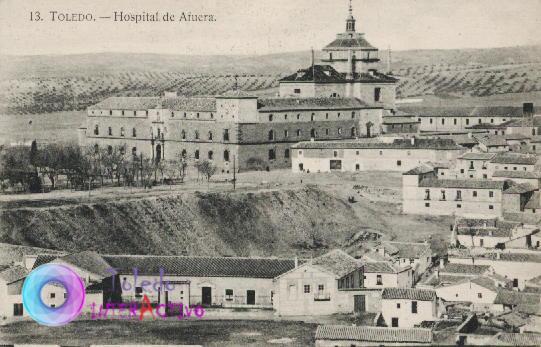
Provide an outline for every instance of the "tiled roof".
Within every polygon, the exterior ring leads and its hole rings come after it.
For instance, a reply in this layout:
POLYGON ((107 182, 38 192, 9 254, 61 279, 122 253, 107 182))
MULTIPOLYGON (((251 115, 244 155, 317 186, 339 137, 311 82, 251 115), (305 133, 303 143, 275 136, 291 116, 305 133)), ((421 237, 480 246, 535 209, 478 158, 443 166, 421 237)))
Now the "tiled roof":
POLYGON ((150 274, 155 275, 159 273, 161 267, 165 274, 184 276, 205 277, 240 277, 263 278, 273 278, 294 268, 294 259, 262 258, 218 257, 195 257, 173 256, 146 256, 142 255, 138 256, 124 255, 106 255, 102 257, 113 267, 119 269, 119 273, 132 273, 132 268, 137 267, 140 274, 150 274))
POLYGON ((111 268, 111 265, 103 259, 103 257, 94 251, 84 251, 80 252, 71 254, 61 257, 59 257, 52 262, 54 262, 58 260, 72 265, 76 267, 89 272, 93 274, 98 275, 104 278, 111 276, 111 272, 106 270, 111 268))
POLYGON ((537 116, 532 117, 518 118, 502 123, 507 127, 537 127, 541 126, 541 117, 537 116))
POLYGON ((88 107, 88 109, 105 110, 144 110, 153 109, 157 108, 161 97, 110 97, 92 106, 88 107))
POLYGON ((189 98, 183 97, 175 97, 171 98, 165 98, 161 99, 161 107, 167 109, 174 111, 189 111, 212 112, 216 112, 216 99, 209 97, 193 97, 189 98))
POLYGON ((363 102, 356 98, 318 98, 262 98, 258 99, 258 107, 259 111, 272 111, 317 110, 355 110, 365 108, 368 106, 363 102))
POLYGON ((538 191, 534 191, 526 203, 524 207, 526 209, 536 209, 541 207, 541 193, 538 191))
POLYGON ((457 235, 471 235, 485 237, 510 237, 512 234, 512 228, 488 227, 461 227, 457 229, 457 235))
POLYGON ((434 167, 430 166, 430 165, 423 164, 421 165, 416 167, 403 173, 403 175, 419 175, 429 173, 434 171, 434 167))
POLYGON ((493 279, 488 278, 488 277, 481 276, 471 280, 471 282, 490 290, 494 292, 496 292, 498 289, 497 285, 495 284, 493 279))
POLYGON ((492 163, 499 164, 511 164, 530 165, 534 165, 537 163, 538 159, 536 155, 532 155, 517 153, 501 152, 496 155, 491 161, 492 163))
POLYGON ((469 274, 480 275, 486 272, 490 269, 490 265, 474 265, 468 264, 452 263, 448 263, 444 268, 439 270, 441 274, 442 273, 465 274, 469 274))
POLYGON ((522 106, 518 107, 519 106, 477 106, 470 112, 470 116, 479 117, 500 116, 505 117, 503 116, 512 117, 522 117, 523 114, 523 110, 522 106))
POLYGON ((539 294, 519 292, 511 290, 500 289, 494 301, 494 304, 517 305, 539 305, 541 296, 539 294))
POLYGON ((519 346, 541 346, 541 334, 533 333, 508 333, 500 332, 493 337, 489 343, 490 344, 498 345, 519 346))
POLYGON ((361 267, 361 263, 354 258, 338 248, 311 260, 312 265, 322 268, 327 271, 332 273, 338 278, 346 275, 361 267))
POLYGON ((238 89, 234 89, 226 92, 216 97, 221 98, 236 98, 234 99, 243 98, 257 98, 257 96, 251 94, 245 91, 243 91, 238 89))
POLYGON ((485 255, 485 257, 504 261, 518 262, 541 263, 541 254, 529 253, 507 253, 503 252, 499 254, 500 258, 498 258, 496 253, 490 253, 485 255))
POLYGON ((467 126, 466 129, 506 129, 506 125, 503 123, 498 124, 488 123, 482 123, 478 124, 475 124, 471 126, 467 126))
POLYGON ((495 171, 492 176, 494 177, 515 178, 533 179, 537 179, 541 178, 541 172, 523 171, 514 171, 506 170, 508 171, 501 170, 499 171, 495 171))
POLYGON ((467 152, 460 157, 460 159, 471 160, 490 160, 496 156, 496 153, 473 152, 467 152))
POLYGON ((381 261, 383 262, 366 262, 364 265, 364 272, 367 273, 398 273, 400 269, 398 269, 392 265, 392 263, 385 261, 381 261))
POLYGON ((492 189, 503 190, 506 185, 504 181, 494 181, 475 179, 443 179, 427 178, 429 179, 424 179, 419 183, 419 187, 450 188, 477 189, 492 189))
POLYGON ((505 182, 509 182, 508 186, 504 191, 505 194, 522 194, 528 192, 535 191, 537 188, 527 183, 516 183, 512 181, 507 181, 505 182))
POLYGON ((23 267, 18 265, 15 265, 3 270, 0 273, 0 279, 2 279, 7 284, 9 284, 17 281, 21 279, 25 278, 28 273, 27 269, 23 267))
POLYGON ((431 253, 431 249, 429 244, 422 243, 402 242, 396 242, 386 241, 382 243, 382 244, 386 251, 392 255, 402 258, 406 258, 408 259, 415 258, 419 258, 427 253, 429 254, 431 253))
POLYGON ((357 140, 339 141, 306 141, 295 144, 292 148, 321 149, 421 149, 444 150, 462 150, 462 147, 456 145, 454 141, 446 139, 415 139, 412 143, 412 139, 396 139, 390 143, 389 142, 357 140))
POLYGON ((473 135, 473 136, 478 142, 483 144, 488 147, 502 146, 506 146, 507 144, 506 138, 504 136, 496 135, 473 135))
MULTIPOLYGON (((301 69, 297 72, 281 79, 280 82, 302 82, 325 83, 343 83, 350 80, 346 79, 346 73, 341 73, 337 71, 330 65, 315 65, 305 69, 301 69)), ((353 80, 359 82, 369 82, 392 83, 398 82, 396 78, 374 71, 371 73, 354 73, 352 77, 353 80)))
POLYGON ((380 327, 360 326, 338 325, 319 325, 316 331, 315 340, 343 340, 365 342, 390 343, 432 343, 432 332, 430 329, 412 328, 392 328, 380 327))
POLYGON ((436 297, 436 292, 433 290, 424 289, 408 288, 384 288, 381 295, 382 299, 402 299, 424 301, 433 301, 436 297))
POLYGON ((33 269, 34 269, 43 264, 48 263, 58 258, 59 256, 60 255, 46 254, 39 254, 36 259, 32 268, 33 269))
POLYGON ((353 48, 366 48, 375 50, 376 48, 374 47, 365 39, 363 34, 359 33, 355 33, 355 37, 341 36, 343 35, 338 36, 335 40, 325 46, 324 50, 344 49, 353 48))
POLYGON ((414 113, 421 117, 440 117, 444 116, 453 117, 467 117, 473 109, 473 107, 435 107, 413 106, 409 106, 405 105, 401 106, 405 111, 414 113))

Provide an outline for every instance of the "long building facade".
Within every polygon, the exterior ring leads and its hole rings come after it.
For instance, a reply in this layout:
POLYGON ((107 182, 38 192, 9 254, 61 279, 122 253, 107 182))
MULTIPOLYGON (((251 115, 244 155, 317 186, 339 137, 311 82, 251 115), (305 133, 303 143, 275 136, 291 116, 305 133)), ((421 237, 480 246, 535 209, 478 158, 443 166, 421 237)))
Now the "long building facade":
POLYGON ((301 141, 313 140, 339 140, 378 136, 383 130, 383 117, 394 111, 395 93, 397 80, 370 68, 372 63, 377 62, 377 48, 372 47, 364 38, 363 34, 355 32, 355 21, 350 11, 346 23, 346 33, 339 34, 337 39, 324 49, 329 55, 319 65, 312 61, 312 66, 280 80, 280 96, 271 98, 258 97, 239 90, 233 90, 216 97, 178 97, 174 92, 158 97, 112 97, 88 108, 86 123, 79 130, 79 138, 82 145, 111 150, 116 146, 121 146, 126 153, 157 160, 178 158, 182 156, 194 160, 211 160, 222 173, 232 172, 233 166, 240 170, 253 168, 256 164, 260 169, 286 168, 291 166, 291 146, 301 141), (344 51, 349 58, 344 61, 344 51))

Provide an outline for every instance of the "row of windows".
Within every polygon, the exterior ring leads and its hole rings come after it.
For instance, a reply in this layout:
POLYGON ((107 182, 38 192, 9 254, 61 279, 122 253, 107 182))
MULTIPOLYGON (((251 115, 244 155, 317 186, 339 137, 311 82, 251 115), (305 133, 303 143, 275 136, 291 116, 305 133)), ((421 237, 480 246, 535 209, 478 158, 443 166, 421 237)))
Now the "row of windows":
MULTIPOLYGON (((488 209, 491 210, 495 209, 494 208, 494 206, 492 205, 488 205, 488 209)), ((458 208, 462 208, 462 204, 457 204, 456 207, 458 208)), ((430 207, 430 203, 426 202, 428 203, 425 203, 425 207, 430 207)))
MULTIPOLYGON (((223 142, 224 141, 229 141, 229 129, 224 129, 222 135, 223 142)), ((213 141, 214 137, 214 136, 212 131, 208 131, 207 136, 208 137, 206 137, 208 141, 213 141)), ((185 130, 181 130, 181 135, 180 135, 182 140, 186 140, 187 138, 187 133, 185 130)), ((199 141, 200 137, 200 133, 197 129, 194 132, 194 139, 199 141)))
MULTIPOLYGON (((458 122, 457 118, 454 118, 453 121, 453 125, 457 125, 458 123, 458 122)), ((468 118, 466 118, 465 122, 467 126, 468 125, 470 124, 470 119, 468 118)), ((429 123, 431 124, 435 123, 434 122, 433 118, 429 118, 429 123)), ((445 125, 445 118, 441 118, 441 124, 444 125, 445 125)), ((490 123, 494 124, 494 120, 492 117, 490 120, 490 123)), ((478 119, 478 124, 482 124, 482 119, 478 119)), ((502 119, 502 122, 505 122, 506 120, 507 119, 502 119)), ((418 118, 418 121, 421 121, 421 118, 418 118)))
MULTIPOLYGON (((133 111, 121 110, 121 115, 124 116, 136 116, 136 112, 138 111, 133 111)), ((113 112, 113 110, 109 110, 108 113, 109 116, 112 116, 113 112)), ((148 110, 145 111, 145 116, 148 116, 148 110)), ((92 109, 91 114, 95 114, 95 111, 93 110, 92 109)), ((100 113, 104 111, 100 111, 99 111, 100 113)), ((159 111, 158 114, 159 116, 159 111)))
MULTIPOLYGON (((275 131, 271 129, 268 133, 268 140, 272 141, 276 140, 276 136, 275 131)), ((315 129, 313 127, 310 131, 310 137, 314 138, 318 137, 318 131, 315 129)), ((356 127, 352 127, 350 130, 350 135, 351 137, 355 137, 357 133, 356 127)), ((289 135, 289 130, 285 129, 283 133, 283 137, 288 139, 289 135)), ((296 130, 296 134, 297 138, 302 136, 302 132, 301 128, 296 130)), ((336 133, 341 136, 343 132, 341 127, 338 127, 336 133)), ((327 137, 330 133, 330 129, 325 129, 325 134, 327 137)))
MULTIPOLYGON (((457 189, 456 193, 455 200, 458 201, 462 200, 462 191, 457 189)), ((425 193, 425 200, 431 200, 431 190, 426 188, 425 193)), ((440 199, 438 200, 445 200, 447 199, 446 192, 445 190, 441 190, 440 193, 440 199)), ((490 191, 489 190, 488 195, 489 199, 494 197, 494 191, 490 191)), ((472 191, 472 197, 478 197, 478 192, 476 191, 472 191)))
MULTIPOLYGON (((271 122, 276 119, 275 118, 273 114, 269 114, 268 117, 269 122, 271 122)), ((316 119, 316 114, 314 113, 313 112, 310 116, 310 120, 313 121, 317 120, 316 119)), ((351 118, 354 119, 356 114, 355 111, 352 111, 351 114, 351 118)), ((301 115, 300 113, 296 115, 296 119, 299 120, 301 119, 301 115)), ((326 113, 325 115, 325 119, 329 120, 329 113, 326 113)), ((288 114, 284 114, 284 120, 288 120, 288 114)), ((339 111, 337 114, 337 118, 339 118, 341 117, 341 113, 339 111)))
MULTIPOLYGON (((418 313, 418 305, 417 301, 412 301, 411 304, 411 313, 415 314, 418 313)), ((401 308, 401 304, 399 303, 397 303, 396 306, 397 309, 399 309, 401 308)))
MULTIPOLYGON (((99 127, 98 125, 95 125, 94 130, 94 135, 99 135, 100 132, 99 127)), ((126 136, 125 135, 125 128, 121 126, 119 134, 122 137, 126 136)), ((114 136, 112 127, 108 127, 108 136, 114 136)), ((137 132, 136 128, 132 128, 132 137, 136 137, 137 136, 137 132)))
MULTIPOLYGON (((311 293, 311 285, 304 285, 303 288, 303 292, 306 294, 311 293)), ((325 290, 325 286, 323 284, 319 284, 318 286, 318 290, 319 292, 323 292, 325 290)))

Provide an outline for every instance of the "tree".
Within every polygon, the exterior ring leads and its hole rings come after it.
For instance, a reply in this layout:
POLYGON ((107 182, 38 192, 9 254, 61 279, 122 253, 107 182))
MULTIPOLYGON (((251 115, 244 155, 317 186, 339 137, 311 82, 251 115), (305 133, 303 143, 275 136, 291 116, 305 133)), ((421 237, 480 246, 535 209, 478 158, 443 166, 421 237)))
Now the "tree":
POLYGON ((182 182, 183 182, 185 177, 186 177, 186 172, 188 165, 188 161, 189 159, 185 153, 180 152, 177 155, 178 160, 174 162, 176 168, 179 172, 179 177, 181 181, 182 182))
POLYGON ((203 176, 207 178, 207 182, 209 182, 211 177, 216 173, 217 167, 211 162, 207 160, 203 160, 203 161, 198 162, 195 164, 198 170, 203 176))

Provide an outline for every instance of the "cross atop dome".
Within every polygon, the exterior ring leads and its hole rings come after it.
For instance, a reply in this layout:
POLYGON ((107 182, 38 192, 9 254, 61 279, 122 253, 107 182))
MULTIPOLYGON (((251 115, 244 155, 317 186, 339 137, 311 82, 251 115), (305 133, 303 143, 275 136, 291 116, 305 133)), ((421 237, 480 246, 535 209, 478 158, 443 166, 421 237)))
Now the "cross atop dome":
POLYGON ((355 18, 353 17, 352 0, 349 0, 349 11, 348 9, 349 14, 346 21, 346 32, 355 32, 355 18))

